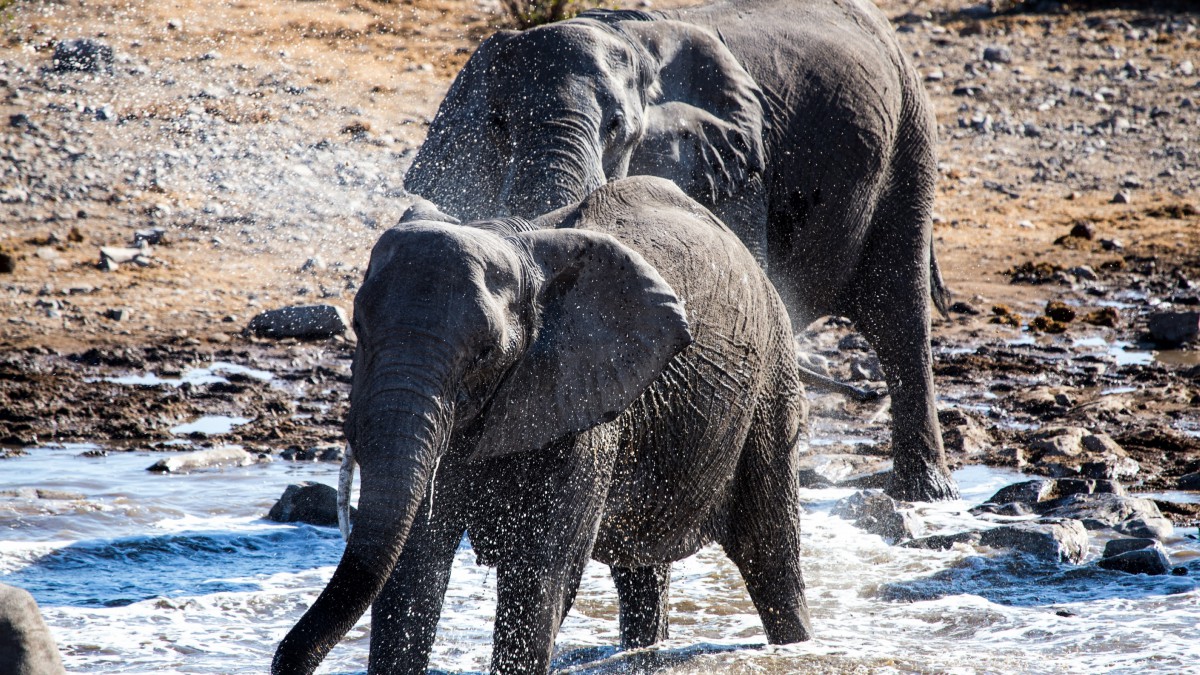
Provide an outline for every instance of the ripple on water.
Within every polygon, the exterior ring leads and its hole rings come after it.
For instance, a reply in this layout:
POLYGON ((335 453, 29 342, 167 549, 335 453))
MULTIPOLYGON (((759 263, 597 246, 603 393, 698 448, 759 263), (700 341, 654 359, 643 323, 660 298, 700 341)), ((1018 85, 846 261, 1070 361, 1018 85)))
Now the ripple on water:
MULTIPOLYGON (((715 545, 672 567, 672 641, 643 652, 620 653, 614 589, 605 566, 588 565, 573 610, 562 626, 555 664, 563 672, 598 673, 796 672, 800 670, 891 672, 1183 672, 1200 658, 1192 632, 1200 617, 1196 580, 1200 572, 1200 548, 1191 539, 1168 542, 1168 549, 1193 572, 1187 577, 1131 576, 1084 566, 1057 566, 964 546, 945 552, 893 547, 828 513, 846 490, 806 490, 803 547, 816 639, 800 645, 769 647, 734 566, 715 545)), ((276 644, 323 589, 343 547, 335 529, 275 524, 259 520, 288 483, 306 479, 335 484, 337 466, 280 462, 178 476, 149 475, 144 470, 156 457, 146 453, 117 453, 95 460, 77 458, 79 448, 45 449, 6 462, 0 490, 27 485, 78 492, 95 510, 61 509, 28 516, 0 543, 0 580, 30 588, 42 604, 72 672, 160 673, 165 672, 263 673, 276 644)), ((480 673, 488 669, 495 604, 495 574, 477 565, 467 540, 457 553, 432 659, 435 672, 480 673)), ((1021 475, 974 466, 956 473, 964 501, 917 505, 931 532, 948 532, 979 524, 965 509, 1021 475)), ((370 624, 364 618, 330 655, 325 672, 363 672, 370 624)))

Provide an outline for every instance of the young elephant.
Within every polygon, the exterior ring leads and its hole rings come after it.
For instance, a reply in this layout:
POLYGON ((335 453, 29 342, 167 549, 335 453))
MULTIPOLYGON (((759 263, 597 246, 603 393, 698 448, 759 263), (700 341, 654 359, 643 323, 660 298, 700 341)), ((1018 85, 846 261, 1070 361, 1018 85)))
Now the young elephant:
POLYGON ((611 565, 619 596, 622 645, 645 646, 666 637, 668 566, 715 539, 739 567, 772 644, 808 640, 810 631, 801 570, 796 438, 804 430, 806 407, 797 374, 789 319, 778 295, 735 235, 667 180, 639 176, 606 184, 579 204, 548 214, 531 225, 518 220, 461 226, 445 222, 409 221, 385 233, 376 245, 355 306, 356 350, 347 436, 362 472, 359 511, 343 557, 326 589, 278 647, 273 673, 309 673, 373 602, 369 673, 425 672, 456 547, 466 530, 481 563, 497 567, 498 600, 492 668, 497 673, 546 673, 556 635, 590 557, 611 565))

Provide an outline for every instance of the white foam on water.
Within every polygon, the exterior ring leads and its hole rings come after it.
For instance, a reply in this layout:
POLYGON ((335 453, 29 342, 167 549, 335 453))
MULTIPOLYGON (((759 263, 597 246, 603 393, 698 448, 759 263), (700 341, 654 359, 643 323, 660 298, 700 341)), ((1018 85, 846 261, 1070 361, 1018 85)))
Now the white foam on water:
POLYGON ((194 433, 201 433, 207 435, 218 435, 228 433, 236 426, 243 425, 253 420, 248 418, 220 415, 201 416, 191 422, 172 427, 169 432, 179 435, 186 435, 194 433))
MULTIPOLYGON (((737 571, 716 545, 672 566, 671 641, 637 654, 620 653, 615 592, 606 566, 588 564, 572 612, 564 622, 555 648, 562 672, 620 672, 620 663, 649 654, 660 660, 655 673, 797 672, 816 662, 841 672, 1054 673, 1064 672, 1179 673, 1200 662, 1200 641, 1192 639, 1200 618, 1200 598, 1195 577, 1150 577, 1097 570, 1092 566, 1050 565, 967 545, 939 552, 893 546, 829 513, 836 502, 853 490, 804 490, 804 565, 815 638, 802 644, 770 648, 737 571)), ((277 463, 210 474, 164 478, 144 474, 152 455, 127 453, 89 463, 70 450, 42 450, 6 464, 54 488, 79 490, 111 513, 54 512, 26 522, 0 542, 0 581, 29 587, 39 599, 71 673, 260 673, 266 671, 276 645, 324 588, 344 547, 335 529, 272 523, 260 519, 287 483, 313 479, 332 482, 338 467, 277 463), (94 538, 102 530, 107 540, 53 534, 80 531, 94 538)), ((458 551, 431 660, 432 668, 454 673, 487 671, 490 660, 496 573, 477 564, 466 543, 458 551)), ((964 500, 915 507, 930 534, 985 526, 966 510, 1003 486, 1027 478, 1014 472, 974 466, 955 473, 964 500)), ((364 617, 330 655, 319 673, 359 673, 366 669, 370 622, 364 617)), ((1200 556, 1198 542, 1182 538, 1166 542, 1174 563, 1192 565, 1200 556)), ((9 472, 0 476, 0 490, 20 482, 9 472)))
POLYGON ((101 381, 127 385, 148 386, 170 386, 177 387, 186 383, 197 386, 230 382, 223 374, 232 374, 243 375, 264 382, 271 381, 275 377, 271 372, 231 363, 217 361, 204 368, 189 369, 178 378, 165 378, 153 373, 147 373, 105 378, 101 381))

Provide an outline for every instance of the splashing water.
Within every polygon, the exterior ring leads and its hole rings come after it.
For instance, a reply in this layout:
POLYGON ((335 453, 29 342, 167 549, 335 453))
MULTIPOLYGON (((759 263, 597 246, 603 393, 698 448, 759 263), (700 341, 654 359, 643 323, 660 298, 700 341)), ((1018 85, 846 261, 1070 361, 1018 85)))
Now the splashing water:
MULTIPOLYGON (((800 645, 768 646, 735 567, 713 545, 672 567, 671 640, 648 650, 619 652, 615 593, 604 565, 588 565, 574 608, 559 633, 555 669, 575 673, 654 672, 948 672, 952 673, 1185 672, 1200 656, 1193 629, 1200 621, 1200 544, 1184 537, 1167 543, 1173 562, 1188 567, 1189 576, 1146 577, 1077 566, 1041 563, 1021 556, 964 546, 943 552, 894 547, 830 514, 833 503, 851 490, 805 490, 805 569, 816 639, 800 645)), ((268 667, 275 645, 324 587, 344 546, 336 528, 275 524, 260 519, 287 484, 304 480, 336 482, 336 465, 280 462, 177 476, 146 473, 156 454, 118 452, 103 458, 80 458, 81 446, 43 449, 6 462, 0 491, 34 487, 78 494, 76 498, 39 499, 29 495, 0 498, 0 513, 8 532, 0 546, 0 581, 29 589, 40 603, 71 672, 172 673, 260 673, 268 667)), ((431 664, 442 673, 487 671, 495 606, 495 574, 478 565, 465 539, 458 553, 431 664)), ((956 473, 964 501, 916 506, 929 532, 952 532, 980 524, 966 510, 1021 474, 972 466, 956 473)), ((357 673, 365 669, 370 623, 365 617, 330 655, 320 672, 357 673)), ((1094 539, 1091 558, 1103 544, 1094 539)))

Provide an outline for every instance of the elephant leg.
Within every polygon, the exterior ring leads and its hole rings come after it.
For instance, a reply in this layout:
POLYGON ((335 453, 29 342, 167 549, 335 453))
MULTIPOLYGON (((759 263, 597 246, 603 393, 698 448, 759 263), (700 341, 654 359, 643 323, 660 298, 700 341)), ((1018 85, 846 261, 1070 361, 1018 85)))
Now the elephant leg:
MULTIPOLYGON (((426 672, 455 553, 465 530, 460 518, 451 517, 455 510, 441 504, 431 514, 427 495, 399 559, 383 589, 372 605, 372 618, 368 672, 396 674, 426 672)), ((442 490, 435 496, 438 502, 449 501, 442 490)))
POLYGON ((611 475, 616 440, 607 436, 610 432, 601 427, 586 433, 567 447, 535 454, 517 456, 501 470, 511 480, 500 494, 507 494, 502 510, 493 515, 501 519, 501 551, 497 567, 497 604, 491 672, 505 675, 548 672, 555 639, 562 621, 573 603, 583 571, 592 555, 611 475))
POLYGON ((792 400, 778 410, 765 414, 760 410, 748 437, 736 480, 735 495, 730 508, 728 526, 721 542, 726 553, 739 569, 761 620, 769 642, 773 644, 785 644, 809 640, 812 634, 801 564, 799 485, 795 477, 798 471, 798 456, 795 446, 802 420, 802 404, 792 400))
POLYGON ((935 391, 930 344, 930 236, 927 211, 914 201, 919 192, 905 185, 888 192, 872 224, 872 236, 862 258, 851 288, 851 319, 876 350, 891 394, 893 470, 886 492, 895 498, 913 501, 932 501, 958 498, 958 491, 947 466, 935 403, 935 391))
POLYGON ((622 649, 633 649, 648 646, 668 638, 668 609, 670 570, 670 564, 628 568, 610 565, 611 574, 619 596, 621 644, 622 649))

